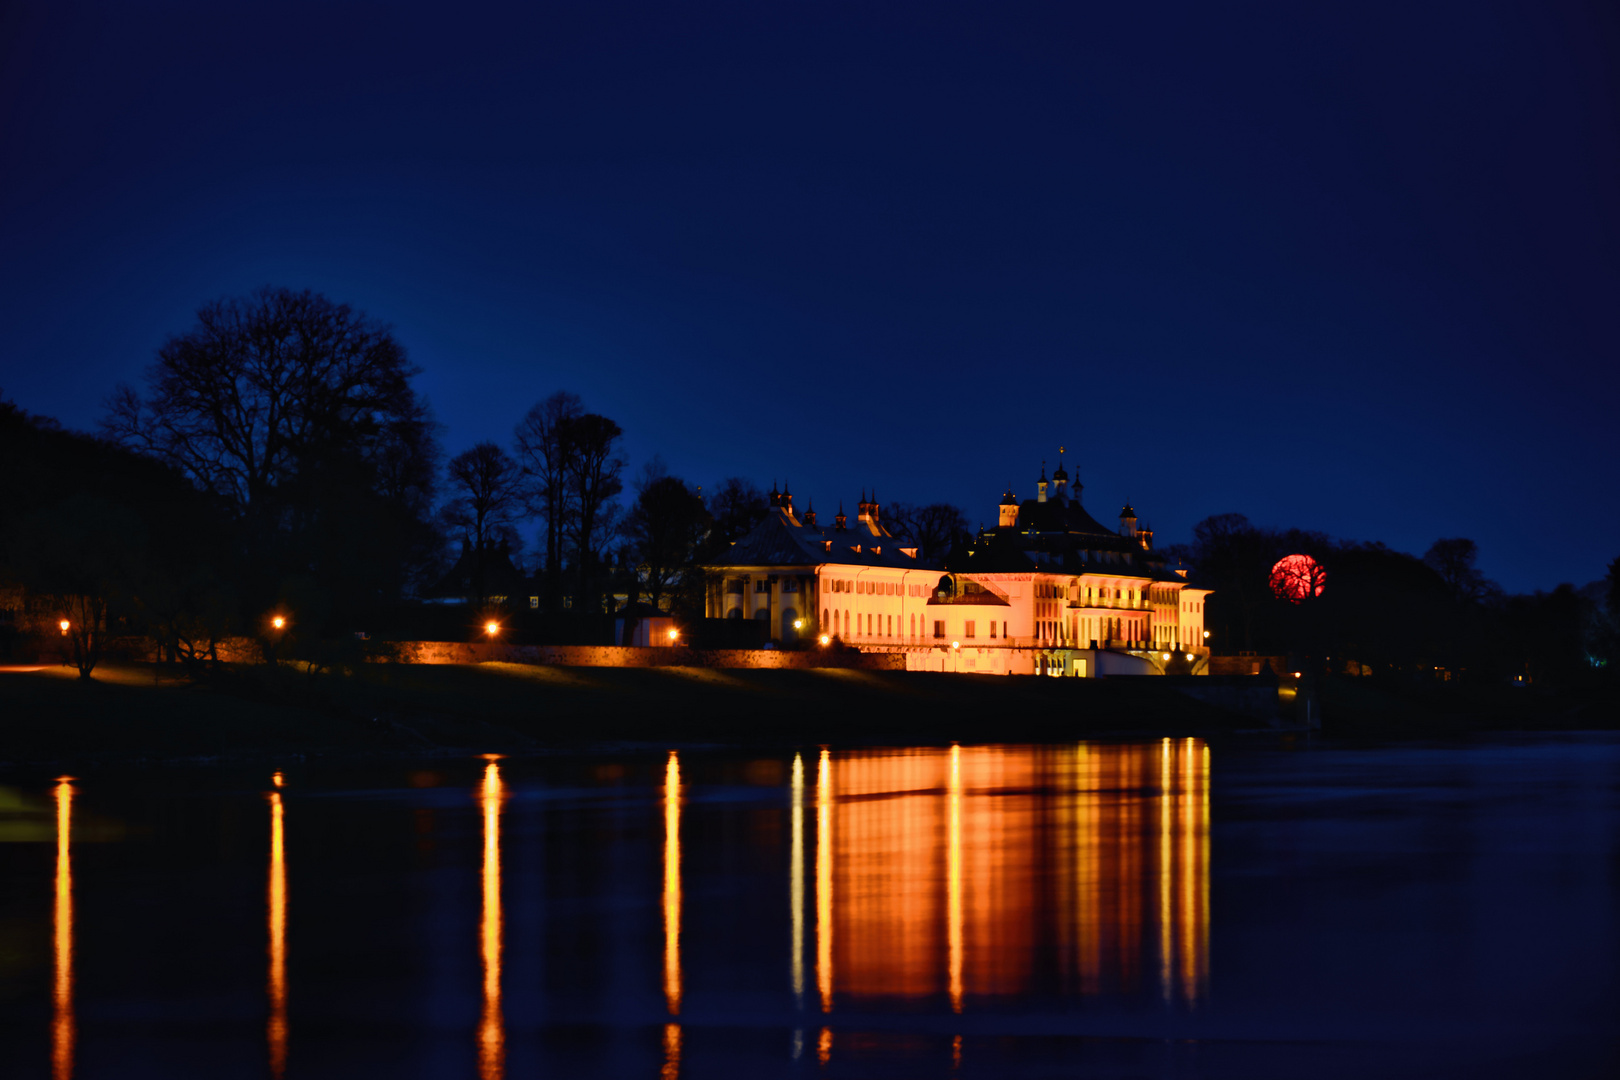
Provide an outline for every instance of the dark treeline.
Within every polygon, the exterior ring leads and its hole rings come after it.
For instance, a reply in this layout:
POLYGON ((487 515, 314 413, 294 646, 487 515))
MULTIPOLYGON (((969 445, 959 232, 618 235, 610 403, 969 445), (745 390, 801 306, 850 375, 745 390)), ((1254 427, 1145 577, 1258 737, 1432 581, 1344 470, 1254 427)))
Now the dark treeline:
MULTIPOLYGON (((481 443, 445 463, 429 406, 412 385, 418 373, 387 326, 316 293, 268 288, 204 305, 191 329, 164 342, 140 386, 113 390, 96 436, 65 431, 55 422, 0 401, 0 653, 38 652, 43 638, 55 639, 88 676, 111 637, 147 636, 170 661, 196 666, 216 658, 219 642, 238 635, 259 639, 266 656, 331 654, 334 641, 353 653, 361 637, 470 636, 493 615, 534 637, 543 622, 552 640, 596 640, 620 597, 632 612, 649 603, 691 621, 704 616, 701 570, 769 513, 770 497, 750 480, 733 476, 706 492, 651 460, 629 480, 620 425, 559 390, 517 417, 511 444, 481 443), (534 558, 524 566, 525 531, 533 525, 534 558)), ((941 554, 963 529, 960 510, 938 506, 890 513, 941 554)))
POLYGON ((1189 567, 1192 583, 1215 590, 1207 605, 1206 622, 1215 652, 1295 656, 1301 664, 1314 659, 1333 671, 1372 675, 1563 685, 1613 675, 1620 667, 1620 558, 1610 564, 1606 578, 1582 588, 1563 583, 1550 592, 1509 596, 1477 568, 1477 544, 1465 538, 1438 539, 1422 557, 1390 549, 1382 543, 1339 541, 1318 532, 1260 528, 1234 512, 1211 517, 1195 525, 1193 543, 1167 549, 1189 567), (1294 554, 1311 556, 1325 572, 1320 593, 1293 600, 1272 590, 1271 572, 1279 560, 1294 554))
MULTIPOLYGON (((748 478, 730 477, 705 490, 669 472, 657 456, 630 475, 619 424, 562 390, 517 413, 508 445, 485 441, 444 462, 439 428, 413 383, 418 372, 388 327, 316 293, 268 288, 203 306, 193 327, 162 345, 140 388, 118 387, 108 400, 99 435, 79 434, 0 400, 0 651, 20 655, 49 637, 88 674, 110 637, 145 636, 167 660, 196 666, 211 660, 226 637, 256 637, 267 655, 335 656, 368 649, 358 638, 472 637, 494 616, 518 639, 603 641, 615 609, 634 617, 654 606, 692 624, 704 617, 703 570, 770 513, 771 497, 748 478)), ((1197 583, 1215 590, 1206 613, 1215 652, 1315 657, 1334 670, 1493 681, 1574 682, 1620 671, 1620 596, 1615 565, 1602 583, 1510 597, 1481 575, 1471 540, 1440 539, 1422 557, 1306 531, 1258 528, 1236 513, 1199 522, 1192 543, 1173 549, 1197 583), (1322 593, 1297 604, 1277 597, 1268 583, 1274 563, 1289 554, 1311 555, 1328 575, 1322 593)), ((959 507, 890 502, 882 521, 940 560, 969 532, 959 507)))

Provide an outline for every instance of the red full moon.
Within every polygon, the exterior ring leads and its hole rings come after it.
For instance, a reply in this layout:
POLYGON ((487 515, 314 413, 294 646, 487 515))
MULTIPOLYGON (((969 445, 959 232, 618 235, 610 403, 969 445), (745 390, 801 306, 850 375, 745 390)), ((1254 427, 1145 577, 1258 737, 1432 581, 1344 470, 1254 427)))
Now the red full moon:
POLYGON ((1297 604, 1309 598, 1322 595, 1325 585, 1326 573, 1319 563, 1308 555, 1294 554, 1282 558, 1273 566, 1269 580, 1271 589, 1278 598, 1297 604))

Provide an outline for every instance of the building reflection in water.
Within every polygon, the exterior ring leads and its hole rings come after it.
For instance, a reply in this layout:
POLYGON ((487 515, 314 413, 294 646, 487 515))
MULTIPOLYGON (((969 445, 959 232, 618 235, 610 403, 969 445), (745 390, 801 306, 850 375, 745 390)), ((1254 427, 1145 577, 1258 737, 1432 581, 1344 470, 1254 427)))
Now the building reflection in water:
MULTIPOLYGON (((664 961, 664 987, 667 1011, 673 1019, 680 1014, 682 991, 680 940, 682 901, 680 830, 681 805, 679 760, 677 752, 671 751, 667 759, 664 789, 664 830, 665 834, 663 887, 664 961)), ((664 1062, 662 1072, 663 1080, 674 1080, 679 1074, 681 1051, 681 1029, 679 1023, 671 1019, 664 1028, 664 1062)))
MULTIPOLYGON (((790 969, 795 1011, 801 1015, 804 1007, 805 857, 804 832, 804 797, 805 781, 802 755, 795 754, 791 771, 790 912, 791 930, 790 969)), ((802 1025, 796 1026, 793 1038, 792 1055, 796 1061, 803 1053, 803 1032, 802 1025)))
POLYGON ((480 947, 483 970, 483 1005, 477 1036, 480 1080, 499 1080, 504 1075, 505 1045, 504 1021, 501 1000, 503 925, 501 889, 500 820, 503 788, 498 765, 492 758, 486 766, 480 797, 483 819, 482 907, 480 947))
POLYGON ((53 985, 52 1072, 54 1080, 67 1080, 73 1073, 76 1034, 73 998, 73 905, 71 863, 71 806, 73 795, 70 777, 61 777, 54 791, 57 811, 57 863, 53 920, 53 985))
MULTIPOLYGON (((268 957, 267 992, 269 1007, 267 1026, 268 1059, 271 1076, 277 1080, 284 1076, 288 1044, 286 951, 287 885, 285 851, 283 796, 278 789, 267 794, 271 812, 270 855, 267 893, 268 957)), ((272 780, 277 789, 282 786, 282 775, 277 771, 272 780)))
MULTIPOLYGON (((941 997, 958 1013, 980 999, 1026 994, 1056 978, 1060 993, 1093 996, 1155 992, 1166 1000, 1196 1005, 1206 991, 1208 964, 1208 747, 1197 739, 1154 744, 952 748, 822 754, 818 771, 816 852, 817 974, 823 1012, 832 1012, 836 999, 941 997)), ((822 1056, 831 1048, 830 1032, 823 1031, 822 1056)))

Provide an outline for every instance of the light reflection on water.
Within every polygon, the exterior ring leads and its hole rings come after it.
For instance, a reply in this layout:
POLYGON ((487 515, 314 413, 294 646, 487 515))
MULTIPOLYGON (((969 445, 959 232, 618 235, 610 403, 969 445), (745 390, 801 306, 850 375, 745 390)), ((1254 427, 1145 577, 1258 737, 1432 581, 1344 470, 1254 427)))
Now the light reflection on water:
POLYGON ((776 756, 693 749, 437 763, 431 774, 388 763, 302 767, 293 787, 256 775, 157 774, 60 779, 0 806, 0 991, 35 1020, 0 1025, 0 1073, 74 1078, 209 1075, 666 1075, 864 1075, 1232 1075, 1506 1075, 1503 1063, 1561 1054, 1558 1075, 1609 1075, 1620 1046, 1609 1039, 1620 950, 1612 856, 1620 829, 1620 739, 1598 737, 1439 748, 1219 747, 1220 789, 1211 789, 1211 750, 1201 742, 786 751, 776 756), (296 949, 290 949, 290 883, 300 886, 296 949), (1211 890, 1219 892, 1220 935, 1211 941, 1211 890), (1212 863, 1212 815, 1219 820, 1219 865, 1212 863), (20 925, 35 946, 11 948, 20 925))
POLYGON ((982 747, 841 753, 823 757, 817 849, 820 943, 819 972, 824 1012, 838 1000, 945 997, 954 1012, 963 1012, 973 1000, 1015 997, 1029 992, 1049 942, 1057 942, 1056 964, 1074 990, 1085 995, 1135 991, 1142 984, 1144 958, 1156 958, 1156 980, 1162 997, 1196 1005, 1208 979, 1208 747, 1198 740, 1165 741, 1157 746, 982 747))
MULTIPOLYGON (((271 831, 269 873, 267 895, 268 939, 268 965, 267 988, 269 1007, 267 1037, 270 1074, 276 1080, 281 1080, 285 1073, 289 1032, 287 1011, 286 936, 287 902, 287 871, 285 858, 284 809, 281 792, 277 790, 268 794, 271 811, 271 831)), ((279 788, 282 774, 277 773, 274 782, 279 788)))
MULTIPOLYGON (((662 895, 664 938, 664 993, 669 1017, 678 1017, 681 1009, 682 981, 680 946, 682 891, 680 834, 681 788, 678 754, 671 750, 666 764, 663 804, 664 818, 663 890, 662 895)), ((679 1074, 681 1043, 681 1026, 672 1019, 664 1027, 664 1062, 661 1074, 664 1080, 674 1080, 679 1074)))
POLYGON ((480 798, 483 820, 482 905, 480 943, 480 956, 483 972, 483 1001, 477 1036, 480 1080, 502 1080, 505 1067, 505 1032, 501 998, 502 984, 503 915, 501 885, 500 817, 503 789, 498 765, 492 760, 486 765, 480 798))
POLYGON ((54 1080, 66 1080, 73 1074, 76 1033, 73 994, 73 903, 71 857, 71 807, 73 795, 70 778, 62 777, 54 790, 57 813, 57 852, 53 920, 53 980, 52 1071, 54 1080))

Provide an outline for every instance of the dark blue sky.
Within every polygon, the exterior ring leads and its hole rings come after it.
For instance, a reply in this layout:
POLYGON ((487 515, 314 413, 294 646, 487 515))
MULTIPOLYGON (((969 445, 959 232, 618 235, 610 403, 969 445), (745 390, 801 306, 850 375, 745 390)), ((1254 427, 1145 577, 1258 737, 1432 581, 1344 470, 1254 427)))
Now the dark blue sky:
POLYGON ((137 379, 166 335, 187 329, 200 302, 267 283, 319 289, 392 324, 412 355, 452 453, 487 437, 505 442, 529 403, 563 387, 624 425, 633 468, 660 452, 674 472, 706 486, 729 474, 782 479, 826 512, 873 484, 885 500, 952 500, 986 521, 1009 479, 1022 497, 1064 444, 1094 513, 1109 521, 1127 496, 1167 543, 1218 511, 1421 551, 1441 535, 1476 538, 1485 570, 1513 591, 1595 579, 1620 551, 1620 17, 1612 3, 1159 5, 585 4, 515 10, 446 4, 12 3, 0 6, 0 389, 25 407, 88 428, 113 384, 137 379))

